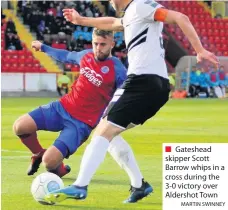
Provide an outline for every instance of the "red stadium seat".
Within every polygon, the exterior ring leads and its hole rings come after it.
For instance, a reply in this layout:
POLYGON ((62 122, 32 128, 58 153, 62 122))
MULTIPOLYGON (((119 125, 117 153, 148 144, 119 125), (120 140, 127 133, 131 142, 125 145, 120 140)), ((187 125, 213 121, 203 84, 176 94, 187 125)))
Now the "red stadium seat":
POLYGON ((191 7, 187 7, 186 11, 187 11, 188 14, 190 14, 192 10, 191 7))
POLYGON ((183 37, 180 35, 175 35, 176 39, 180 41, 181 41, 183 37))
POLYGON ((65 68, 67 69, 71 69, 73 65, 71 64, 65 64, 65 68))
POLYGON ((10 57, 9 56, 5 56, 3 57, 2 55, 1 60, 2 64, 10 64, 10 57))
POLYGON ((33 55, 31 51, 27 50, 25 51, 25 55, 29 57, 29 56, 33 57, 33 55))
POLYGON ((226 36, 226 34, 225 30, 221 29, 220 31, 220 35, 221 37, 226 36))
POLYGON ((207 30, 204 28, 202 28, 200 33, 201 33, 202 36, 206 36, 207 34, 207 30))
POLYGON ((32 66, 34 67, 30 68, 30 72, 35 73, 40 72, 40 68, 38 67, 32 66))
POLYGON ((197 15, 199 16, 198 19, 200 21, 204 21, 205 20, 205 16, 203 14, 199 14, 201 15, 197 15))
POLYGON ((175 28, 173 27, 168 27, 168 32, 170 33, 174 33, 175 32, 175 28))
POLYGON ((13 64, 13 65, 10 69, 11 72, 18 72, 18 68, 17 64, 13 64))
POLYGON ((217 51, 215 54, 218 56, 222 56, 224 54, 220 51, 217 51))
POLYGON ((40 61, 36 59, 33 59, 33 64, 36 65, 40 65, 40 61))
POLYGON ((210 29, 212 28, 212 23, 211 22, 207 22, 206 25, 207 28, 210 29))
POLYGON ((14 72, 14 68, 13 70, 12 66, 10 66, 6 68, 6 72, 14 72))
POLYGON ((25 66, 20 66, 16 69, 18 69, 18 72, 25 72, 25 66))
POLYGON ((24 69, 23 73, 24 72, 30 72, 31 67, 27 66, 25 66, 24 69))
POLYGON ((74 65, 71 69, 72 72, 79 72, 80 70, 80 66, 78 65, 74 65))
POLYGON ((220 37, 216 36, 218 37, 215 37, 215 42, 216 44, 220 44, 221 40, 220 37))
POLYGON ((196 52, 193 50, 192 52, 191 50, 191 55, 196 56, 196 52))
POLYGON ((210 44, 209 49, 209 50, 214 51, 216 48, 214 44, 210 44))
POLYGON ((2 72, 7 72, 8 70, 9 69, 5 66, 2 66, 1 71, 2 72))
POLYGON ((11 50, 5 50, 5 55, 7 56, 14 57, 12 56, 17 55, 17 51, 11 50))
POLYGON ((201 23, 199 22, 195 22, 194 25, 195 28, 201 28, 201 23))
POLYGON ((182 13, 186 13, 186 11, 185 7, 182 7, 178 10, 182 13))
POLYGON ((206 28, 206 23, 203 21, 200 22, 200 27, 202 28, 206 28))
POLYGON ((23 56, 19 57, 20 64, 21 63, 25 64, 27 62, 27 58, 24 56, 23 56))
POLYGON ((213 36, 219 36, 219 30, 218 29, 214 29, 213 34, 213 36))
POLYGON ((1 68, 2 66, 2 72, 4 68, 4 72, 7 72, 9 67, 10 67, 10 64, 6 63, 2 63, 1 68))
POLYGON ((44 73, 47 72, 45 68, 42 67, 41 66, 39 71, 44 73))
POLYGON ((16 64, 17 66, 18 62, 18 59, 10 58, 9 61, 10 64, 16 64))
POLYGON ((212 43, 214 42, 214 37, 210 36, 209 38, 209 42, 212 43))
POLYGON ((226 44, 227 43, 227 39, 224 35, 222 38, 221 36, 221 44, 226 44))
POLYGON ((203 44, 203 46, 206 50, 207 49, 209 48, 208 44, 204 43, 206 44, 203 44))
POLYGON ((220 29, 224 29, 225 25, 223 21, 220 21, 218 27, 220 29))
POLYGON ((208 36, 213 36, 214 35, 213 30, 214 29, 208 29, 208 33, 207 31, 208 36))
POLYGON ((224 44, 222 44, 221 48, 223 52, 228 50, 228 45, 224 44))
POLYGON ((226 22, 224 28, 226 30, 228 30, 228 22, 226 22))
POLYGON ((214 20, 212 23, 212 27, 214 28, 218 28, 218 24, 217 21, 214 20))
POLYGON ((20 50, 19 52, 18 50, 18 55, 21 56, 22 56, 26 55, 26 51, 24 50, 20 50))
POLYGON ((190 45, 190 43, 186 43, 188 42, 184 43, 183 44, 183 45, 185 49, 189 49, 190 45))
POLYGON ((219 51, 221 47, 221 45, 222 44, 218 43, 217 42, 216 47, 219 51))

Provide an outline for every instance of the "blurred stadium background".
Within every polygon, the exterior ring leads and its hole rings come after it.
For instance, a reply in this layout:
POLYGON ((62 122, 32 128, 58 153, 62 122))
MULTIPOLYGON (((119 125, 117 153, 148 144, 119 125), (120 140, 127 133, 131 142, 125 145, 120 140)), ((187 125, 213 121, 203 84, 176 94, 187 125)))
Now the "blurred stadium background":
MULTIPOLYGON (((108 1, 88 1, 1 1, 1 42, 2 96, 10 96, 27 95, 34 96, 57 96, 57 86, 64 90, 76 79, 79 72, 79 66, 67 64, 63 65, 54 61, 49 57, 42 53, 35 53, 30 47, 31 41, 37 39, 55 48, 79 51, 86 49, 91 48, 92 28, 77 26, 65 21, 62 15, 62 9, 66 7, 74 8, 85 16, 96 17, 109 15, 115 17, 115 12, 109 5, 108 1), (65 71, 67 75, 61 75, 65 71)), ((228 85, 228 2, 218 1, 158 1, 167 8, 185 13, 190 19, 199 35, 204 47, 219 56, 222 68, 216 69, 212 66, 206 63, 196 65, 195 53, 189 42, 177 26, 165 24, 163 35, 166 52, 166 61, 170 76, 170 80, 173 86, 173 93, 171 96, 175 98, 190 97, 214 97, 225 98, 225 89, 228 85)), ((123 32, 117 32, 115 36, 116 45, 112 54, 116 56, 128 67, 127 54, 125 47, 123 32)), ((60 95, 65 92, 59 91, 60 95)))

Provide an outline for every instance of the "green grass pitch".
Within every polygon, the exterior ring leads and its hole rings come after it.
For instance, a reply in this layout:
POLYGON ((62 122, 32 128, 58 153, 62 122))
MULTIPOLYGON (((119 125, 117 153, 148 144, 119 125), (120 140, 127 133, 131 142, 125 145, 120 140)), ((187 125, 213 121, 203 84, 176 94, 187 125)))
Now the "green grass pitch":
MULTIPOLYGON (((128 197, 129 183, 127 176, 112 159, 109 155, 106 158, 94 177, 89 187, 89 193, 86 201, 77 201, 69 200, 55 206, 44 206, 34 201, 31 195, 30 190, 31 183, 35 176, 29 177, 25 174, 30 160, 30 154, 20 141, 12 132, 12 124, 16 118, 25 113, 40 105, 48 103, 52 99, 30 98, 2 98, 2 154, 1 158, 2 166, 2 209, 7 210, 46 210, 50 209, 63 210, 69 210, 73 209, 84 210, 126 210, 140 209, 143 210, 162 210, 162 194, 161 190, 162 184, 162 143, 177 142, 184 143, 201 142, 228 142, 228 100, 171 100, 154 118, 150 120, 143 126, 135 128, 127 132, 123 135, 128 141, 133 149, 145 179, 153 185, 154 189, 154 193, 150 196, 136 204, 122 204, 122 201, 128 197)), ((63 179, 66 186, 70 184, 75 180, 81 159, 86 143, 69 160, 64 161, 72 167, 72 172, 63 179)), ((39 137, 40 141, 44 147, 50 146, 58 134, 47 132, 39 132, 39 137)), ((45 168, 41 168, 37 174, 43 172, 45 168)))

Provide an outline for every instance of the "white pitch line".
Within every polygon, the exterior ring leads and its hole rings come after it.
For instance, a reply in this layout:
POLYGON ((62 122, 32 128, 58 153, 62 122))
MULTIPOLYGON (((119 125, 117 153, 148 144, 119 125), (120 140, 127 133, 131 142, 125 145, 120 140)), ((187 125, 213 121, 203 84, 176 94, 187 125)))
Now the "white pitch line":
POLYGON ((29 154, 27 153, 31 154, 32 153, 27 151, 13 150, 9 150, 1 149, 1 152, 11 152, 20 153, 24 153, 29 154))

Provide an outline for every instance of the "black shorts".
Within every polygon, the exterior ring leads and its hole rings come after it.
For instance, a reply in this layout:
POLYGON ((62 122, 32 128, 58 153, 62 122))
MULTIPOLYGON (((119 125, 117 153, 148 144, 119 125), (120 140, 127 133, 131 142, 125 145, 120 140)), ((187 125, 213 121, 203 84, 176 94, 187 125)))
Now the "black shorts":
POLYGON ((122 87, 116 91, 113 98, 109 104, 105 112, 103 117, 107 116, 107 120, 112 123, 124 129, 128 127, 128 125, 133 124, 137 125, 142 124, 148 119, 155 115, 158 110, 168 101, 169 97, 170 87, 169 80, 156 75, 147 75, 129 75, 127 79, 124 83, 122 87))

